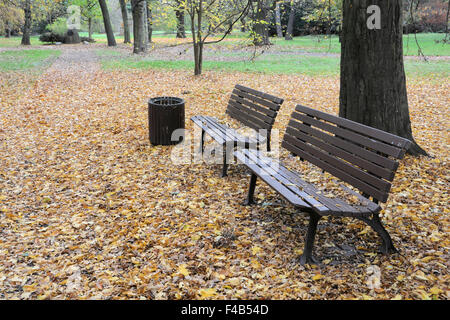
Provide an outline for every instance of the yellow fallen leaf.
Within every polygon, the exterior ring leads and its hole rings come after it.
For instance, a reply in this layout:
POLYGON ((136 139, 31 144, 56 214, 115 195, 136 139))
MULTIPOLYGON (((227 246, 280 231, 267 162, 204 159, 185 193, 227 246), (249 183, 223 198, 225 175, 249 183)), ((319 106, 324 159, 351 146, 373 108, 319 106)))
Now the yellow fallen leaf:
POLYGON ((181 274, 186 277, 187 275, 188 277, 190 273, 189 272, 186 267, 186 264, 181 264, 178 269, 178 273, 181 274))
POLYGON ((443 292, 443 290, 436 287, 432 287, 429 291, 430 293, 434 295, 438 295, 443 292))
POLYGON ((312 280, 316 281, 322 279, 324 276, 321 274, 316 274, 316 275, 312 277, 312 280))
POLYGON ((216 289, 214 288, 210 288, 208 289, 203 289, 199 290, 200 298, 204 299, 207 298, 212 297, 216 295, 217 295, 216 289))
POLYGON ((252 249, 252 254, 255 255, 259 254, 262 250, 261 248, 257 246, 253 246, 252 249))

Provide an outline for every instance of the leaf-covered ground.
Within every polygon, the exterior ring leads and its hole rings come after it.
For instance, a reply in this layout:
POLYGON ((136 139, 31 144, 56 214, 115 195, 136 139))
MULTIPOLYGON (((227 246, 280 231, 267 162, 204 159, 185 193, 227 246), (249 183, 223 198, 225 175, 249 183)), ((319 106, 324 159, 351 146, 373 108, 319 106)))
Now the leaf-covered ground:
MULTIPOLYGON (((365 224, 351 219, 322 219, 315 248, 324 265, 317 267, 302 267, 297 262, 303 248, 308 218, 289 205, 263 183, 257 185, 258 205, 250 208, 241 205, 246 196, 249 174, 240 166, 232 166, 228 178, 219 178, 220 165, 175 165, 170 162, 171 147, 153 147, 148 142, 147 99, 168 94, 186 99, 186 119, 197 114, 213 115, 225 120, 224 113, 229 93, 237 82, 287 99, 274 126, 282 133, 296 102, 328 112, 337 113, 340 80, 336 77, 319 77, 209 72, 199 77, 192 76, 192 71, 101 71, 95 54, 87 49, 65 50, 55 63, 37 79, 27 73, 1 73, 0 78, 0 294, 1 299, 117 298, 122 299, 399 299, 449 299, 449 194, 449 135, 449 83, 432 79, 412 80, 408 83, 410 108, 415 138, 434 158, 406 158, 401 165, 393 185, 392 194, 383 211, 383 220, 401 254, 387 256, 377 255, 378 237, 365 224)), ((283 152, 282 157, 293 166, 302 166, 283 152)), ((193 130, 192 122, 186 120, 187 129, 193 130)))

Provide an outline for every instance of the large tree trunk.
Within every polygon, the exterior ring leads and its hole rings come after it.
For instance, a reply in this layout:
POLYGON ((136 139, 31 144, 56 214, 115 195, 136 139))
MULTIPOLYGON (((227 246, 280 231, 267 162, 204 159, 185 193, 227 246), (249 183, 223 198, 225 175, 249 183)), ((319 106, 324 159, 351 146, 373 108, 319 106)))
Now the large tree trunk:
POLYGON ((177 0, 176 3, 176 8, 175 10, 177 22, 177 31, 176 38, 186 38, 185 27, 185 9, 183 5, 183 1, 179 0, 177 0))
POLYGON ((276 4, 275 12, 276 24, 277 37, 280 38, 284 37, 283 36, 282 31, 281 21, 280 4, 278 1, 276 4))
POLYGON ((31 29, 32 19, 31 4, 31 0, 27 0, 23 9, 24 11, 24 15, 25 21, 23 30, 23 34, 21 42, 22 45, 31 45, 30 39, 31 29))
POLYGON ((293 40, 293 36, 294 22, 295 14, 294 1, 291 1, 290 6, 290 10, 287 28, 285 36, 285 40, 293 40))
POLYGON ((253 19, 254 20, 253 27, 254 37, 253 41, 255 46, 269 45, 271 44, 269 40, 268 16, 269 9, 265 2, 268 0, 257 0, 257 4, 256 11, 255 15, 253 19))
POLYGON ((340 106, 339 115, 346 118, 407 138, 414 142, 409 151, 412 155, 427 154, 414 141, 412 134, 408 105, 403 57, 402 32, 402 0, 343 0, 343 23, 341 49, 341 73, 340 106), (370 15, 366 12, 369 5, 378 5, 381 9, 381 29, 368 29, 367 21, 370 15))
POLYGON ((146 39, 147 31, 147 25, 145 17, 146 15, 146 8, 147 4, 145 0, 131 0, 132 7, 133 21, 134 48, 133 51, 135 54, 147 52, 147 37, 146 39))
POLYGON ((107 34, 108 46, 116 46, 116 43, 113 30, 112 27, 109 13, 107 5, 105 0, 99 0, 99 3, 101 8, 106 34, 107 34))
POLYGON ((128 17, 128 13, 125 0, 120 0, 121 14, 122 14, 124 33, 124 43, 131 43, 130 32, 128 17))

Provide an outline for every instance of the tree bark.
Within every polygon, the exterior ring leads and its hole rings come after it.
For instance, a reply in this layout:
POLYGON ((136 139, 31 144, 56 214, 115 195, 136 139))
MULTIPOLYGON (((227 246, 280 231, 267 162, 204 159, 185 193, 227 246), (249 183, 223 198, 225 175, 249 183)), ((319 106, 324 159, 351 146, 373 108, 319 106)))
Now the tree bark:
POLYGON ((21 42, 22 45, 31 45, 30 39, 31 29, 32 19, 31 4, 31 0, 27 0, 23 9, 24 11, 24 15, 25 21, 23 30, 23 34, 21 42))
POLYGON ((152 10, 151 10, 149 1, 147 1, 147 19, 148 37, 148 43, 151 43, 152 41, 153 25, 153 21, 152 10))
POLYGON ((253 27, 254 37, 253 41, 256 46, 270 45, 271 44, 269 40, 268 15, 269 9, 265 2, 268 0, 257 0, 257 4, 253 27))
POLYGON ((99 3, 101 8, 104 24, 106 35, 107 33, 108 46, 116 46, 116 41, 114 35, 114 33, 112 27, 109 13, 107 5, 105 0, 99 0, 99 3))
POLYGON ((146 34, 147 26, 145 18, 146 14, 146 0, 131 0, 132 7, 133 23, 134 46, 133 51, 136 54, 143 53, 147 51, 147 41, 146 34))
POLYGON ((6 24, 5 33, 5 38, 10 38, 11 36, 11 30, 9 26, 9 25, 8 21, 6 24))
POLYGON ((131 43, 130 32, 130 30, 128 18, 128 13, 126 5, 125 0, 120 0, 121 14, 122 14, 124 33, 124 43, 131 43))
POLYGON ((409 112, 403 57, 402 28, 402 13, 403 7, 402 0, 343 0, 343 21, 341 51, 341 72, 340 103, 339 116, 410 139, 414 143, 408 152, 414 155, 425 154, 427 153, 415 143, 412 133, 409 112), (378 5, 381 10, 381 29, 369 29, 367 23, 369 16, 366 9, 370 5, 378 5))
POLYGON ((92 33, 93 35, 92 28, 92 18, 88 18, 88 36, 91 41, 92 39, 92 33))
POLYGON ((186 38, 185 27, 185 8, 184 8, 181 0, 177 0, 176 3, 176 8, 175 10, 177 22, 177 31, 176 38, 186 38))
POLYGON ((294 24, 295 12, 294 3, 295 2, 291 1, 290 6, 290 10, 287 28, 285 36, 285 40, 293 40, 293 34, 294 24))
POLYGON ((280 38, 282 38, 283 37, 281 24, 281 20, 280 5, 278 1, 276 4, 275 12, 276 24, 277 37, 280 38))
POLYGON ((202 4, 200 1, 198 9, 192 9, 195 10, 197 14, 197 19, 198 29, 196 34, 195 25, 195 13, 191 14, 191 30, 193 39, 194 59, 194 75, 201 75, 202 71, 202 55, 203 47, 201 30, 202 14, 203 14, 202 9, 202 4))

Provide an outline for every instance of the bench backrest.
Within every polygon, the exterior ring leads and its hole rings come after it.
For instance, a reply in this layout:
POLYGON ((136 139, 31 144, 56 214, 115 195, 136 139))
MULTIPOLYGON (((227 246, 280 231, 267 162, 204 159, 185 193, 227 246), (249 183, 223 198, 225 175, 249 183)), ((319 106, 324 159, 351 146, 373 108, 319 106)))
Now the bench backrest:
POLYGON ((293 113, 282 142, 282 146, 299 157, 308 161, 360 190, 366 197, 372 196, 374 200, 386 202, 398 164, 397 159, 401 159, 411 144, 409 140, 362 124, 302 106, 298 105, 293 113))
POLYGON ((271 130, 278 112, 284 100, 280 98, 249 88, 240 85, 236 85, 230 98, 226 113, 231 117, 237 120, 246 126, 256 130, 264 129, 269 132, 271 130))

